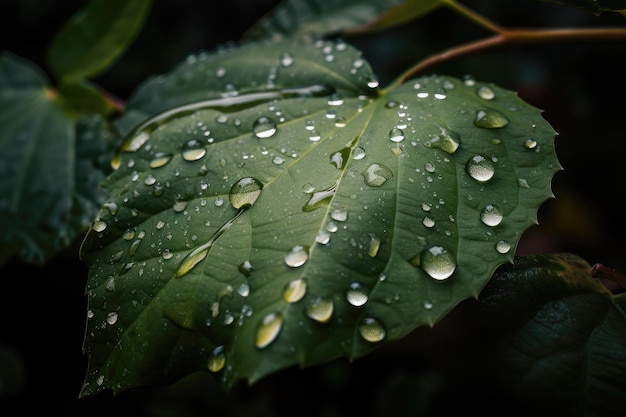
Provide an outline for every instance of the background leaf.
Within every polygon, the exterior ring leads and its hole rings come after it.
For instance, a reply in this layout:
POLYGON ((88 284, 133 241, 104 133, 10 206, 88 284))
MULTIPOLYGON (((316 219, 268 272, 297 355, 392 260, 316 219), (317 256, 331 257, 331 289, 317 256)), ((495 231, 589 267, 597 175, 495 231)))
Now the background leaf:
MULTIPOLYGON (((377 0, 365 2, 358 0, 330 0, 326 1, 316 0, 288 0, 281 3, 273 10, 263 17, 244 34, 244 38, 251 39, 269 38, 274 34, 290 35, 301 34, 334 35, 350 29, 363 27, 379 19, 379 17, 391 8, 398 5, 402 6, 405 2, 401 0, 377 0)), ((385 17, 384 22, 394 22, 398 20, 390 17, 385 17)), ((434 0, 428 0, 429 5, 434 0)))
POLYGON ((551 196, 550 179, 560 168, 554 152, 554 131, 541 117, 541 112, 520 100, 514 92, 470 79, 434 76, 421 78, 389 91, 381 90, 359 51, 341 41, 288 40, 250 44, 191 57, 171 73, 151 81, 139 90, 127 120, 138 120, 143 111, 178 102, 179 106, 155 115, 131 130, 113 164, 118 168, 103 184, 112 192, 86 238, 80 253, 90 267, 88 328, 85 349, 91 361, 82 396, 110 388, 115 392, 146 384, 170 382, 197 370, 211 371, 227 389, 240 380, 256 381, 268 374, 295 365, 307 367, 341 357, 355 359, 422 326, 433 325, 462 300, 477 296, 498 265, 511 261, 521 233, 536 221, 537 207, 551 196))
POLYGON ((622 399, 626 384, 626 299, 624 293, 613 296, 601 283, 590 276, 591 266, 578 256, 565 253, 516 257, 514 265, 502 267, 495 275, 480 296, 480 319, 489 323, 497 341, 492 347, 494 376, 503 386, 512 387, 518 399, 530 409, 546 413, 551 410, 570 415, 617 415, 626 412, 622 399))
POLYGON ((626 10, 626 1, 622 0, 539 0, 546 2, 575 8, 587 11, 597 15, 606 12, 620 12, 624 13, 626 10))
POLYGON ((88 78, 99 74, 110 66, 124 53, 135 38, 142 27, 151 6, 151 0, 91 0, 86 7, 73 16, 54 37, 47 52, 49 65, 53 72, 60 78, 88 78))
POLYGON ((0 115, 0 196, 0 219, 2 264, 17 254, 23 259, 34 264, 43 264, 61 249, 66 247, 89 225, 106 196, 96 185, 104 179, 104 171, 93 166, 98 157, 108 158, 111 154, 103 152, 106 145, 102 136, 76 134, 77 116, 69 111, 50 89, 44 74, 30 63, 9 53, 0 54, 0 106, 5 110, 0 115), (78 170, 76 152, 87 160, 81 162, 78 170), (90 149, 85 142, 92 138, 90 149))

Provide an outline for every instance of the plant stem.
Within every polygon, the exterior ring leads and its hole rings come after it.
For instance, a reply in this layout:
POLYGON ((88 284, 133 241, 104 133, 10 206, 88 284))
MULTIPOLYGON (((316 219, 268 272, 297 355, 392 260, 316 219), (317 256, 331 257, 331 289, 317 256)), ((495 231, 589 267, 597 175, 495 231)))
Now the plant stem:
POLYGON ((457 46, 426 58, 399 76, 388 88, 394 88, 428 69, 437 65, 463 56, 467 56, 499 47, 523 44, 580 41, 599 41, 603 40, 620 41, 626 41, 626 28, 589 28, 581 29, 577 28, 549 29, 519 28, 511 29, 500 26, 492 22, 453 0, 444 0, 445 4, 451 9, 495 34, 489 37, 457 46))

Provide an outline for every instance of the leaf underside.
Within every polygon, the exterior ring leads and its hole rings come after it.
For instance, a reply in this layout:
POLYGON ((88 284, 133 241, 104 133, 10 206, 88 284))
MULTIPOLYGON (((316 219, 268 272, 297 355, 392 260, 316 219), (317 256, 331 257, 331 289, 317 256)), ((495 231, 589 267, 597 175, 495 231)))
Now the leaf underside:
POLYGON ((90 267, 87 289, 89 301, 85 349, 90 361, 81 397, 109 388, 115 392, 141 385, 170 383, 198 369, 213 373, 226 389, 242 379, 251 383, 286 366, 312 366, 339 357, 355 359, 422 326, 433 325, 462 300, 477 296, 498 266, 511 261, 521 233, 536 221, 536 209, 552 195, 549 182, 560 166, 553 150, 555 133, 537 109, 523 102, 514 92, 474 80, 435 75, 416 79, 389 91, 378 88, 374 74, 359 52, 341 41, 288 40, 240 45, 191 56, 170 73, 150 80, 137 90, 118 126, 128 136, 113 164, 117 168, 103 184, 112 193, 82 244, 81 256, 90 267))

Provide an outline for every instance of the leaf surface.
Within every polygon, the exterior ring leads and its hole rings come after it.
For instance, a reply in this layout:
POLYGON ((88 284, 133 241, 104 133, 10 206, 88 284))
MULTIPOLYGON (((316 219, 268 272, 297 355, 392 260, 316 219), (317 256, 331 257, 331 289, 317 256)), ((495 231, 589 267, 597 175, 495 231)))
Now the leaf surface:
POLYGON ((92 225, 80 253, 90 267, 88 284, 89 306, 85 348, 90 364, 81 396, 111 388, 115 392, 144 384, 169 383, 196 370, 210 371, 228 389, 241 379, 253 382, 277 370, 296 365, 311 366, 339 357, 356 359, 422 325, 433 325, 462 300, 477 296, 497 267, 511 260, 521 233, 536 221, 536 208, 551 196, 550 179, 560 166, 554 152, 554 131, 542 118, 539 110, 523 102, 514 92, 470 79, 439 76, 424 77, 387 91, 379 88, 372 70, 359 51, 342 41, 287 40, 250 43, 188 58, 170 73, 150 80, 137 91, 118 127, 129 134, 112 164, 117 168, 103 184, 113 195, 92 225))

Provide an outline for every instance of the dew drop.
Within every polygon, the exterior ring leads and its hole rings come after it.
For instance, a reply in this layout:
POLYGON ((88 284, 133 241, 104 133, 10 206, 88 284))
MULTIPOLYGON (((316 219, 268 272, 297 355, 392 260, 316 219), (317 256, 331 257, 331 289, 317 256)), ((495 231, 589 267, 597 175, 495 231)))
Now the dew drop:
POLYGON ((155 168, 159 168, 164 166, 171 160, 172 156, 172 154, 168 153, 160 152, 155 154, 152 160, 150 161, 149 166, 154 169, 155 168))
POLYGON ((363 320, 359 327, 359 332, 361 336, 365 340, 373 343, 382 341, 386 335, 386 331, 383 325, 376 319, 371 317, 368 317, 363 319, 363 320))
POLYGON ((111 312, 107 314, 106 321, 109 325, 112 325, 116 323, 118 318, 118 313, 116 312, 111 312))
POLYGON ((503 219, 503 214, 501 209, 497 206, 492 204, 487 204, 483 209, 480 214, 480 218, 483 223, 488 226, 496 226, 500 224, 503 219))
POLYGON ((283 322, 283 315, 277 312, 273 312, 265 315, 262 320, 257 330, 255 344, 257 348, 265 348, 275 340, 281 330, 283 322))
POLYGON ((187 161, 196 161, 202 158, 206 155, 206 149, 204 145, 199 140, 193 139, 186 142, 183 146, 181 150, 181 154, 183 159, 187 161))
POLYGON ((283 298, 286 302, 290 303, 294 303, 300 300, 306 293, 307 286, 306 282, 302 279, 297 279, 289 282, 286 286, 283 293, 283 298))
POLYGON ((360 160, 366 157, 366 153, 364 149, 360 147, 356 147, 353 151, 352 154, 352 158, 355 160, 360 160))
POLYGON ((239 272, 240 272, 247 277, 250 276, 250 275, 253 270, 251 263, 247 260, 239 264, 238 268, 239 272))
POLYGON ((369 297, 367 289, 364 286, 357 282, 350 283, 350 285, 345 294, 346 300, 353 306, 358 307, 363 306, 367 302, 369 297))
POLYGON ((311 196, 307 203, 303 207, 303 211, 308 212, 316 209, 320 207, 329 203, 336 192, 339 183, 338 180, 335 184, 326 190, 318 191, 311 193, 311 196))
POLYGON ((377 163, 372 163, 363 173, 365 183, 369 186, 379 187, 389 179, 393 177, 393 174, 391 170, 385 166, 377 163))
POLYGON ((92 224, 92 229, 97 232, 101 232, 105 230, 107 226, 106 222, 102 221, 100 218, 96 218, 92 224))
POLYGON ((389 139, 393 142, 397 143, 402 141, 405 137, 404 132, 402 129, 398 128, 393 128, 389 133, 389 139))
POLYGON ((286 67, 293 65, 294 61, 293 57, 290 53, 286 52, 280 55, 279 60, 281 66, 286 67))
POLYGON ((330 216, 333 220, 341 222, 346 221, 348 217, 348 213, 346 209, 334 209, 330 214, 330 216))
POLYGON ((382 239, 375 234, 371 233, 369 233, 370 241, 368 249, 368 256, 372 257, 376 257, 380 248, 381 242, 382 244, 382 239))
POLYGON ((257 138, 267 138, 272 136, 276 133, 277 129, 276 124, 273 119, 263 116, 257 119, 254 123, 252 128, 254 133, 257 138))
POLYGON ((489 181, 493 177, 495 170, 494 164, 490 159, 483 155, 479 154, 474 156, 468 160, 465 166, 466 172, 475 180, 479 182, 484 182, 489 181))
POLYGON ((328 100, 328 105, 334 106, 338 106, 343 104, 344 103, 344 99, 343 98, 340 94, 336 93, 332 93, 328 100))
POLYGON ((505 254, 509 252, 511 248, 510 244, 506 241, 502 240, 500 240, 496 243, 495 247, 497 252, 501 254, 505 254))
POLYGON ((306 316, 312 319, 321 323, 326 323, 331 317, 333 312, 334 306, 332 300, 333 299, 318 297, 306 306, 305 311, 306 316))
POLYGON ((460 135, 457 133, 440 127, 440 135, 435 136, 431 139, 425 142, 424 145, 429 148, 437 148, 442 150, 447 153, 452 154, 457 150, 460 145, 460 135))
POLYGON ((501 128, 507 125, 509 121, 503 114, 498 111, 491 109, 485 110, 479 110, 474 121, 474 125, 481 128, 501 128))
POLYGON ((524 142, 524 147, 528 149, 532 149, 536 148, 537 144, 537 142, 536 141, 532 139, 529 139, 524 142))
POLYGON ((485 100, 493 100, 495 97, 495 93, 492 88, 491 88, 487 86, 481 86, 476 90, 476 94, 481 98, 485 100))
POLYGON ((230 203, 235 209, 239 209, 245 206, 249 206, 255 203, 261 192, 263 185, 260 181, 252 177, 244 177, 233 184, 230 190, 229 195, 230 203))
POLYGON ((316 236, 316 242, 320 244, 327 245, 330 240, 330 234, 329 232, 324 230, 319 230, 316 236))
POLYGON ((226 362, 226 359, 224 351, 224 346, 222 345, 213 349, 207 361, 207 367, 210 372, 218 372, 223 369, 226 362))
POLYGON ((432 246, 420 252, 419 259, 413 258, 411 263, 422 268, 428 275, 437 280, 444 280, 450 277, 454 272, 456 268, 456 264, 453 254, 445 248, 441 246, 432 246))
POLYGON ((296 268, 301 266, 305 264, 309 257, 309 252, 308 247, 304 246, 294 246, 285 256, 285 262, 289 267, 296 268))

